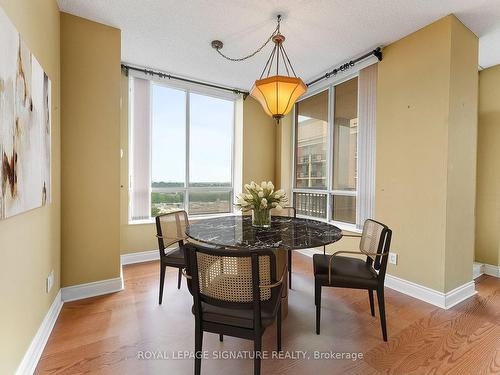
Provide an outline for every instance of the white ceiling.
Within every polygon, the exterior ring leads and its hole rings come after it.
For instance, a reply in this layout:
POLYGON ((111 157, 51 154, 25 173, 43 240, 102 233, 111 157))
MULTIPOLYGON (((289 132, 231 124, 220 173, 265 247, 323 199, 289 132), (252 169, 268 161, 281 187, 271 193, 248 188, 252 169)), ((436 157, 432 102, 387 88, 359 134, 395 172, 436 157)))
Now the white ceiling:
POLYGON ((60 10, 119 28, 122 32, 122 61, 185 76, 244 89, 249 89, 265 64, 272 48, 269 44, 263 51, 250 60, 238 63, 223 60, 209 45, 214 38, 224 41, 223 52, 237 58, 254 50, 270 35, 275 26, 275 14, 283 13, 282 32, 286 37, 285 46, 297 74, 307 81, 350 58, 370 50, 378 45, 386 45, 452 12, 480 38, 480 53, 479 64, 485 68, 500 63, 500 0, 266 0, 59 0, 60 10))

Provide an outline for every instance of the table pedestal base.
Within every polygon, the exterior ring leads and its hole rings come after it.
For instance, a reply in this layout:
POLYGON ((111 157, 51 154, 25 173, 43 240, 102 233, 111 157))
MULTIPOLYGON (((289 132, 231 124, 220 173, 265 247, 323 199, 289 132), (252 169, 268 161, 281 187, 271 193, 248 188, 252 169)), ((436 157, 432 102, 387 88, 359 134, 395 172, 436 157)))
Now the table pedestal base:
POLYGON ((277 250, 276 255, 277 268, 278 276, 285 272, 283 283, 284 287, 283 286, 283 291, 281 304, 282 312, 282 319, 286 319, 288 312, 288 274, 287 259, 288 259, 286 250, 277 250))

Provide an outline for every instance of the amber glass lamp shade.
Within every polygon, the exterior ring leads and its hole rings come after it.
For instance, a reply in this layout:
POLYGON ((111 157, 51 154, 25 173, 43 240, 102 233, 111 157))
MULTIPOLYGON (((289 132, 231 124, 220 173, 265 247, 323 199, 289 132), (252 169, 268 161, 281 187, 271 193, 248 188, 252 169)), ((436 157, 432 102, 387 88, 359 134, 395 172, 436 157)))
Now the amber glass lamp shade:
POLYGON ((300 78, 276 75, 255 81, 255 84, 250 93, 262 106, 265 112, 277 120, 279 120, 291 111, 296 100, 307 91, 307 87, 300 78))

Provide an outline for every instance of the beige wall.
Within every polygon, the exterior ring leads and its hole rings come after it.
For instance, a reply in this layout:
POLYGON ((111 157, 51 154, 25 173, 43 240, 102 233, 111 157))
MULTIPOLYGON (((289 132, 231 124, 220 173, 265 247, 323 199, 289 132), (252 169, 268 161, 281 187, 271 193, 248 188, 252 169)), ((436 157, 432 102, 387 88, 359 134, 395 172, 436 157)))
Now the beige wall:
MULTIPOLYGON (((259 103, 251 97, 247 97, 242 106, 243 135, 242 158, 242 185, 253 180, 257 182, 265 181, 274 181, 275 177, 276 124, 262 109, 259 103)), ((155 236, 156 230, 154 224, 128 224, 128 99, 128 78, 122 75, 121 82, 122 103, 121 114, 120 146, 123 151, 120 167, 121 190, 120 199, 120 249, 122 254, 158 249, 158 245, 155 236)))
POLYGON ((276 122, 264 112, 261 106, 256 100, 248 96, 244 102, 243 115, 243 184, 253 181, 259 183, 263 181, 272 181, 275 177, 275 158, 276 136, 276 122))
POLYGON ((22 0, 0 0, 0 5, 20 33, 30 50, 36 57, 52 81, 52 203, 44 207, 35 209, 0 222, 0 252, 2 256, 2 262, 0 274, 0 300, 2 300, 0 326, 0 374, 9 374, 14 373, 59 289, 60 281, 60 209, 61 205, 60 178, 60 65, 59 12, 55 0, 38 1, 22 0), (55 279, 54 286, 49 294, 45 293, 46 277, 54 269, 55 279))
POLYGON ((477 102, 477 38, 453 16, 448 16, 384 48, 384 57, 378 68, 376 156, 376 218, 388 224, 394 231, 392 251, 399 254, 398 266, 389 266, 389 274, 441 291, 448 291, 472 279, 472 264, 474 233, 474 223, 475 163, 477 122, 475 117, 477 102))
POLYGON ((477 156, 478 102, 478 38, 455 17, 450 17, 451 25, 451 54, 448 134, 447 179, 446 216, 447 221, 446 234, 445 263, 445 291, 449 291, 472 280, 472 265, 474 260, 475 230, 476 163, 477 156))
POLYGON ((477 209, 476 230, 476 245, 475 260, 482 263, 500 266, 500 135, 500 65, 480 71, 479 78, 479 129, 478 134, 477 189, 476 205, 477 209))
MULTIPOLYGON (((384 48, 384 57, 378 68, 377 99, 376 168, 376 205, 375 218, 388 224, 394 230, 392 251, 399 254, 397 266, 389 265, 388 273, 399 277, 444 292, 472 280, 472 264, 474 249, 474 217, 477 114, 477 38, 453 16, 448 16, 384 48)), ((286 118, 278 129, 276 155, 276 179, 287 192, 291 190, 292 118, 286 118)), ((347 238, 328 247, 328 252, 358 248, 358 240, 347 238)))
POLYGON ((120 30, 70 15, 61 13, 61 69, 62 143, 62 285, 67 286, 120 277, 120 262, 119 258, 120 240, 119 214, 120 210, 120 74, 121 49, 120 30))
POLYGON ((283 118, 276 127, 275 167, 275 184, 279 189, 283 189, 289 198, 291 197, 292 184, 293 158, 293 148, 292 144, 293 140, 293 112, 283 118))

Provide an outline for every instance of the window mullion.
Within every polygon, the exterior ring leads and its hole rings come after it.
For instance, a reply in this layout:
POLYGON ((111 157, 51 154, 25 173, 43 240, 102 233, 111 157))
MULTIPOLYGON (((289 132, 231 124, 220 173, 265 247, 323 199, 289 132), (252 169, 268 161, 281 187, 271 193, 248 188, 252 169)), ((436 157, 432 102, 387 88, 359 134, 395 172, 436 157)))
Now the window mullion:
POLYGON ((189 178, 190 156, 190 95, 189 90, 185 90, 186 100, 186 108, 185 112, 186 130, 185 128, 186 134, 186 144, 185 151, 186 149, 185 162, 185 188, 184 201, 185 211, 189 213, 189 178))
POLYGON ((233 101, 233 122, 231 138, 232 138, 231 147, 231 158, 230 162, 231 168, 231 186, 230 203, 229 201, 230 207, 230 212, 234 212, 235 207, 234 206, 234 197, 235 175, 235 152, 236 130, 236 115, 237 117, 236 110, 237 112, 236 105, 236 101, 233 101))
POLYGON ((328 112, 328 128, 327 151, 328 158, 327 163, 327 179, 328 183, 327 204, 327 220, 330 221, 333 219, 332 214, 333 197, 332 197, 331 193, 333 189, 333 169, 334 165, 333 160, 334 150, 333 152, 334 142, 334 108, 335 88, 333 85, 329 87, 328 112))
POLYGON ((148 174, 149 178, 148 188, 148 205, 149 215, 151 218, 152 209, 151 211, 152 203, 152 165, 153 143, 153 85, 149 80, 149 104, 148 102, 149 110, 149 120, 148 124, 149 136, 149 164, 148 166, 149 170, 148 174))

